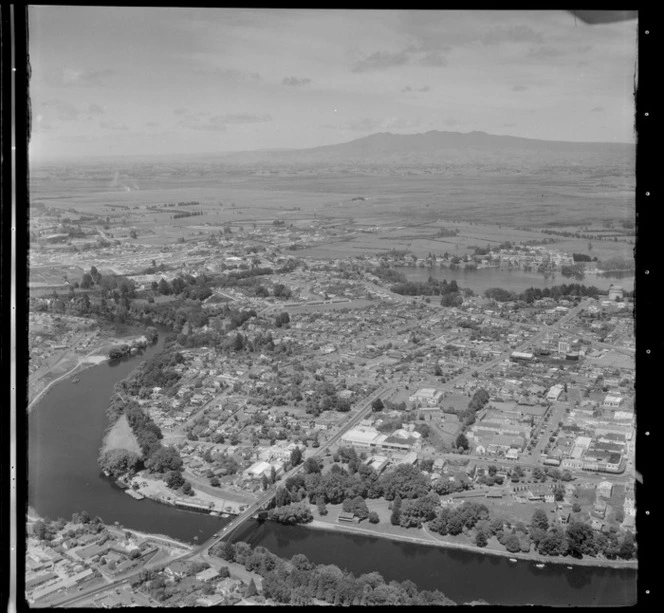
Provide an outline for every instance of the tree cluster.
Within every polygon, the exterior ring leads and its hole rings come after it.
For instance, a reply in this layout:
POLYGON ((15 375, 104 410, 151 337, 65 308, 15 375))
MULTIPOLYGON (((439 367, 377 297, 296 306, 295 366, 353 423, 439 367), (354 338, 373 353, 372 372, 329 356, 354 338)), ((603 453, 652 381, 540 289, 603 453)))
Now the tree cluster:
POLYGON ((264 548, 258 547, 253 550, 246 543, 241 542, 234 544, 220 544, 210 549, 210 554, 243 564, 247 570, 251 570, 261 575, 262 581, 263 596, 279 603, 300 606, 312 605, 314 599, 338 606, 359 605, 450 605, 455 604, 438 591, 421 591, 410 581, 386 583, 379 573, 373 572, 357 577, 332 565, 317 565, 312 563, 302 554, 297 554, 289 561, 278 558, 264 548))

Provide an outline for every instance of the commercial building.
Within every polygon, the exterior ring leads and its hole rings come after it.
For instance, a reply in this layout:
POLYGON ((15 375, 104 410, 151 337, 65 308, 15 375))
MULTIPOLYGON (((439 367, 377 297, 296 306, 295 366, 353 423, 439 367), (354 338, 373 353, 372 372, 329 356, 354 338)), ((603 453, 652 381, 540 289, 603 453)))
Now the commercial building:
POLYGON ((554 402, 557 401, 564 390, 564 386, 560 384, 556 384, 550 388, 546 396, 546 400, 554 402))
POLYGON ((440 402, 444 398, 444 393, 442 390, 438 390, 434 388, 421 388, 409 397, 409 401, 418 404, 429 406, 434 406, 440 402))

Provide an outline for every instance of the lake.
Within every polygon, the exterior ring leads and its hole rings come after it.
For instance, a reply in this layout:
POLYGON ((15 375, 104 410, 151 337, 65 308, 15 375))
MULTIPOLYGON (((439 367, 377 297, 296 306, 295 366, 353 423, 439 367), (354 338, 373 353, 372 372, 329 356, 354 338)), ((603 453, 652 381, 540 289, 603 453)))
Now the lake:
POLYGON ((486 268, 473 271, 457 270, 452 270, 445 268, 394 267, 395 270, 404 274, 408 281, 425 281, 431 276, 439 280, 456 281, 461 288, 467 288, 473 290, 475 294, 482 295, 486 289, 499 287, 512 292, 520 293, 531 287, 542 288, 565 284, 578 283, 588 286, 594 286, 601 290, 607 291, 611 284, 620 286, 626 291, 632 291, 634 287, 634 278, 633 273, 620 277, 607 277, 596 274, 586 274, 582 281, 567 278, 558 272, 554 277, 545 278, 541 273, 524 271, 517 269, 504 269, 486 268))

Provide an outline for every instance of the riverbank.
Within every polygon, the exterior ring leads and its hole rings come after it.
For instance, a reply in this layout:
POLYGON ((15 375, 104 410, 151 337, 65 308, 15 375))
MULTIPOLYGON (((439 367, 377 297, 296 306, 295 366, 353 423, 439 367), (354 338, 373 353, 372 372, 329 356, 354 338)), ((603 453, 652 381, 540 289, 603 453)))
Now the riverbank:
MULTIPOLYGON (((82 357, 77 357, 77 363, 66 372, 55 379, 46 384, 29 403, 27 409, 29 413, 36 405, 48 392, 54 385, 65 379, 108 360, 108 358, 99 354, 99 347, 82 357)), ((38 388, 42 386, 35 384, 38 388)))
POLYGON ((194 488, 195 496, 181 496, 171 489, 161 480, 148 478, 141 471, 127 483, 132 489, 146 498, 164 505, 173 506, 208 514, 214 512, 219 515, 223 514, 238 515, 249 503, 236 501, 224 496, 221 492, 214 496, 198 489, 194 488))
POLYGON ((595 558, 587 558, 579 559, 568 557, 563 558, 542 556, 538 554, 522 553, 511 553, 505 550, 500 550, 478 547, 474 545, 452 542, 441 537, 434 535, 425 528, 421 529, 429 536, 426 538, 407 535, 382 532, 379 527, 375 530, 362 528, 354 524, 338 524, 320 520, 315 520, 303 526, 320 529, 359 534, 374 537, 434 546, 444 548, 465 550, 476 554, 493 555, 541 564, 555 564, 571 566, 586 566, 603 568, 626 569, 637 569, 638 561, 606 560, 599 560, 595 558))

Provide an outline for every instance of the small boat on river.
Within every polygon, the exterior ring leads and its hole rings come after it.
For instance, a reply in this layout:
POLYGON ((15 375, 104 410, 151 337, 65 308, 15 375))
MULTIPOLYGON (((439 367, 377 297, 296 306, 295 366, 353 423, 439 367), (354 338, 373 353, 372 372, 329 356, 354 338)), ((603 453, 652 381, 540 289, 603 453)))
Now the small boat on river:
POLYGON ((546 565, 544 563, 540 563, 535 565, 538 568, 542 568, 546 565))
POLYGON ((509 558, 509 561, 514 563, 518 561, 514 558, 509 558))

